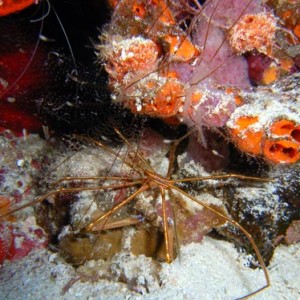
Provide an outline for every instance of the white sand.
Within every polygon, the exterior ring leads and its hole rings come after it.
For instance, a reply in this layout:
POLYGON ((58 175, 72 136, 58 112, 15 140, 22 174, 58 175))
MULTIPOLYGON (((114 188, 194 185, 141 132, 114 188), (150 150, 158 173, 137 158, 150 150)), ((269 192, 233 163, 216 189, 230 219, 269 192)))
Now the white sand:
MULTIPOLYGON (((202 244, 192 244, 182 247, 181 260, 176 260, 170 265, 164 263, 159 273, 161 284, 159 288, 159 279, 155 279, 149 272, 149 259, 142 256, 136 257, 123 253, 118 254, 111 267, 120 270, 126 269, 127 276, 133 275, 138 277, 137 282, 147 282, 148 294, 145 289, 141 289, 143 295, 130 291, 126 284, 120 283, 113 280, 97 280, 97 282, 75 282, 64 295, 61 295, 62 289, 70 280, 79 277, 70 265, 66 264, 56 255, 44 250, 36 251, 24 259, 13 263, 7 262, 1 269, 0 281, 1 299, 123 299, 234 299, 248 293, 254 289, 263 285, 264 278, 261 270, 253 270, 243 265, 246 261, 244 255, 237 253, 231 243, 217 241, 207 237, 202 244)), ((300 243, 286 247, 282 245, 277 248, 269 269, 272 287, 252 298, 257 299, 300 299, 300 243)))

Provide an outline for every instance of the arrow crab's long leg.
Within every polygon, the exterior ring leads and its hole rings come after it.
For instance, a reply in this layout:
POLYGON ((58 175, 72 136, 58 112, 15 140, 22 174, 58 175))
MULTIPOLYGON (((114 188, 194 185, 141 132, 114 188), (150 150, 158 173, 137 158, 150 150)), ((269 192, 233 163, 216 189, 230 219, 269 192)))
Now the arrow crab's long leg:
POLYGON ((255 253, 261 267, 263 271, 266 282, 266 284, 262 287, 253 292, 252 292, 244 297, 243 297, 239 299, 247 298, 256 294, 262 291, 267 288, 271 285, 269 274, 267 268, 265 264, 262 256, 257 246, 250 233, 242 226, 237 222, 225 215, 225 214, 221 213, 203 202, 190 195, 178 187, 170 184, 169 188, 175 190, 192 201, 205 208, 219 216, 224 219, 231 224, 236 227, 241 231, 242 231, 250 243, 255 253))

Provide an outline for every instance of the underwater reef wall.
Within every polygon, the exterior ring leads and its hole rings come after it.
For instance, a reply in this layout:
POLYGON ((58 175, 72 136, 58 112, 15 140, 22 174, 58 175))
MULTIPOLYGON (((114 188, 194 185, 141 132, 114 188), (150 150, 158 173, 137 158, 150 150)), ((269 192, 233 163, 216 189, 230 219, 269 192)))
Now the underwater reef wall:
MULTIPOLYGON (((152 296, 178 288, 177 281, 185 295, 196 295, 197 281, 191 289, 187 279, 190 272, 196 279, 195 266, 207 277, 206 266, 212 274, 213 286, 222 287, 221 296, 236 297, 250 292, 245 280, 239 278, 239 295, 232 295, 230 282, 224 285, 218 277, 224 278, 223 265, 212 257, 218 253, 215 243, 233 254, 228 270, 238 261, 237 274, 242 269, 250 274, 251 286, 264 286, 262 280, 255 279, 261 270, 251 270, 247 265, 257 266, 249 241, 234 225, 233 221, 230 225, 222 215, 243 226, 253 239, 266 264, 270 263, 277 294, 279 285, 291 283, 292 296, 296 294, 297 278, 283 280, 280 271, 279 280, 272 259, 274 252, 284 258, 282 249, 297 249, 300 238, 299 229, 300 92, 299 81, 299 3, 295 1, 269 1, 249 0, 207 1, 202 5, 197 1, 122 0, 110 1, 112 16, 102 33, 96 47, 99 64, 104 67, 109 76, 110 95, 113 103, 131 111, 133 115, 159 119, 169 132, 163 136, 152 130, 142 128, 138 141, 120 138, 124 143, 111 142, 107 136, 99 136, 99 142, 76 136, 71 146, 59 153, 51 148, 62 146, 54 139, 46 142, 32 135, 16 138, 4 129, 1 135, 0 200, 1 223, 0 228, 0 261, 8 275, 14 267, 27 270, 19 259, 27 257, 36 273, 39 258, 34 257, 41 253, 40 259, 48 262, 52 280, 60 280, 56 294, 64 293, 72 299, 73 285, 79 296, 85 295, 86 287, 95 282, 93 293, 95 297, 125 292, 129 297, 152 296), (170 265, 159 261, 166 259, 165 231, 166 218, 171 229, 176 224, 176 235, 182 246, 183 267, 176 261, 170 265), (189 141, 179 147, 181 152, 172 155, 172 142, 176 143, 170 132, 178 129, 180 124, 185 124, 197 134, 189 136, 189 141), (99 215, 108 213, 125 199, 129 203, 110 219, 114 224, 104 232, 102 224, 96 224, 99 215), (123 182, 120 190, 108 191, 108 175, 115 180, 115 186, 125 178, 131 184, 130 188, 123 182), (158 187, 168 190, 166 208, 162 204, 163 196, 152 187, 159 181, 158 187), (178 193, 169 191, 166 182, 172 179, 177 180, 178 193), (135 193, 140 184, 146 186, 150 181, 149 190, 142 194, 135 193), (79 177, 91 177, 95 186, 80 181, 79 177), (185 192, 201 202, 194 204, 185 197, 185 192), (27 207, 14 216, 10 212, 23 205, 27 207), (39 158, 32 157, 32 144, 36 145, 39 158), (46 246, 58 253, 50 254, 47 250, 35 251, 46 246), (198 255, 205 244, 204 260, 198 255), (58 270, 66 270, 63 277, 54 273, 58 270), (249 253, 248 257, 237 252, 236 249, 249 253), (172 175, 168 174, 173 162, 175 166, 172 175), (40 202, 34 213, 30 207, 40 202), (40 166, 49 165, 51 173, 40 166), (236 245, 225 242, 216 239, 227 239, 236 245), (199 203, 207 205, 211 210, 203 208, 199 203), (82 293, 77 290, 78 285, 83 287, 82 293), (232 174, 245 173, 250 177, 232 174), (144 160, 147 166, 138 165, 144 160), (217 237, 212 241, 207 235, 217 237), (120 225, 118 217, 124 217, 120 225), (89 188, 97 189, 93 194, 89 188), (112 283, 118 290, 110 288, 112 283)), ((0 113, 1 124, 13 125, 16 117, 22 119, 22 112, 10 111, 7 102, 3 101, 3 109, 0 113)), ((78 80, 69 72, 65 77, 79 89, 84 89, 91 83, 78 80)), ((19 66, 2 54, 3 68, 10 71, 19 66)), ((30 76, 20 84, 21 92, 29 88, 35 78, 30 76)), ((7 96, 6 84, 14 80, 0 80, 1 95, 7 96)), ((211 297, 221 293, 210 287, 211 297)), ((36 119, 30 114, 26 114, 31 124, 36 119)), ((0 275, 1 284, 8 279, 0 275)), ((61 57, 57 55, 55 62, 62 62, 61 57)), ((178 248, 172 259, 181 253, 178 248)), ((293 262, 296 255, 287 257, 293 262)), ((50 111, 52 103, 45 103, 50 111)))

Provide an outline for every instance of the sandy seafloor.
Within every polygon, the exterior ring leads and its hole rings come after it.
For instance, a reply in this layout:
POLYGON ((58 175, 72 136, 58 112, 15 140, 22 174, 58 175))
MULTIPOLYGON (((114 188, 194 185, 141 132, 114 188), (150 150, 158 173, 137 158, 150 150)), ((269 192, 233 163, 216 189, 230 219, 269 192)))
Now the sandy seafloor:
MULTIPOLYGON (((94 283, 77 281, 65 294, 61 295, 63 287, 72 279, 77 277, 71 266, 64 263, 57 255, 45 250, 40 250, 32 253, 26 258, 14 263, 7 262, 1 269, 0 281, 1 299, 127 299, 233 299, 246 294, 255 286, 261 286, 264 281, 261 270, 252 270, 242 264, 243 255, 237 253, 233 246, 229 243, 214 240, 210 238, 205 238, 202 244, 191 244, 182 248, 181 255, 181 261, 177 260, 171 264, 163 264, 160 274, 162 285, 158 287, 158 283, 149 273, 149 259, 142 256, 136 257, 119 254, 119 258, 115 262, 120 267, 127 268, 127 272, 133 272, 137 268, 140 280, 147 280, 149 292, 142 295, 128 290, 126 284, 113 281, 101 280, 94 283)), ((281 245, 277 248, 269 268, 271 280, 271 288, 253 297, 255 299, 300 299, 300 243, 288 246, 281 245)))
MULTIPOLYGON (((244 253, 238 253, 231 243, 205 237, 201 243, 182 246, 180 257, 170 264, 164 263, 158 273, 153 272, 154 264, 151 259, 143 256, 136 257, 126 252, 117 253, 108 265, 108 263, 92 261, 86 264, 103 275, 108 267, 114 276, 110 280, 94 278, 78 280, 78 274, 70 264, 65 263, 59 255, 44 249, 32 251, 26 258, 12 262, 6 261, 0 268, 0 299, 145 299, 234 299, 246 295, 265 284, 265 279, 261 269, 252 269, 247 266, 248 260, 244 253), (71 280, 75 283, 62 295, 63 289, 71 280), (117 282, 118 274, 126 278, 126 283, 117 282), (134 286, 136 292, 132 291, 134 286)), ((272 287, 252 298, 259 299, 300 299, 300 243, 288 246, 280 245, 276 249, 269 268, 272 287)), ((15 157, 6 139, 1 139, 1 146, 3 150, 7 149, 7 157, 2 156, 1 163, 13 166, 17 156, 23 153, 23 159, 28 161, 44 152, 45 142, 31 135, 26 141, 20 143, 16 146, 18 155, 15 157)), ((30 180, 25 175, 24 182, 30 180)), ((11 172, 17 172, 12 168, 11 172)), ((6 178, 10 178, 7 173, 6 178)), ((14 176, 9 180, 14 180, 14 176)))

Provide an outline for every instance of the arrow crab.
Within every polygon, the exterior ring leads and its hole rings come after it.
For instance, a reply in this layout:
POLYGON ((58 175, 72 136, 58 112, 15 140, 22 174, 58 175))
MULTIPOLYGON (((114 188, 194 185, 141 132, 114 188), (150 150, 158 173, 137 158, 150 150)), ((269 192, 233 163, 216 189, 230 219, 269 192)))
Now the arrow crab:
POLYGON ((5 218, 39 202, 37 210, 37 220, 49 235, 53 244, 56 239, 57 247, 66 260, 77 266, 83 264, 87 261, 100 259, 109 260, 120 251, 153 257, 171 263, 180 253, 180 245, 202 240, 203 236, 216 229, 230 226, 244 235, 255 255, 259 265, 263 270, 266 284, 244 297, 258 293, 270 285, 270 280, 264 260, 251 234, 241 225, 230 216, 221 200, 208 191, 212 189, 218 189, 218 182, 222 181, 226 185, 237 181, 262 185, 272 180, 262 178, 233 174, 207 174, 201 166, 193 162, 184 163, 185 154, 178 155, 178 147, 192 134, 191 130, 181 138, 165 142, 156 134, 148 131, 148 142, 146 137, 140 139, 140 145, 131 142, 116 128, 117 135, 124 145, 120 148, 108 147, 105 142, 84 137, 77 137, 91 146, 75 154, 55 169, 51 177, 60 179, 51 184, 52 189, 44 195, 29 203, 9 211, 1 216, 5 218), (179 164, 184 165, 185 173, 180 170, 179 164), (146 148, 143 143, 149 143, 146 148))

